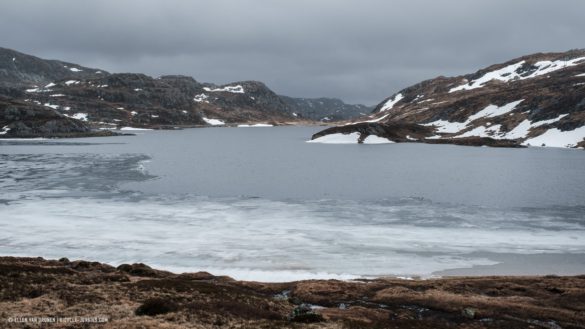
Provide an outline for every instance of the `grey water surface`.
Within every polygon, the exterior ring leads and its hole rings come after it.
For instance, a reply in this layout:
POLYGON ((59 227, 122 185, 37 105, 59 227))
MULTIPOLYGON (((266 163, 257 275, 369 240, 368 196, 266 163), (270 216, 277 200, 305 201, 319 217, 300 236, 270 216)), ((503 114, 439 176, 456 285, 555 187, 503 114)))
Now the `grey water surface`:
POLYGON ((142 262, 174 271, 208 271, 244 279, 276 281, 310 278, 349 278, 367 276, 420 276, 462 274, 585 274, 585 151, 548 148, 510 149, 417 144, 343 145, 305 143, 319 127, 274 127, 270 128, 211 128, 176 131, 141 131, 135 136, 49 140, 0 140, 0 255, 83 258, 111 263, 142 262))

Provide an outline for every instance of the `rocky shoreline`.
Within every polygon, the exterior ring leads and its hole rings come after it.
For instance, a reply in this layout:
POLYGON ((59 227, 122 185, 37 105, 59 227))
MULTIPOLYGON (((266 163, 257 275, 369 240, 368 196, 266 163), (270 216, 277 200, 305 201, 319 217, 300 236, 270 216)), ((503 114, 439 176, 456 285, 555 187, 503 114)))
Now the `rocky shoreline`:
POLYGON ((278 283, 268 283, 237 281, 225 276, 217 276, 204 272, 176 274, 151 268, 143 264, 126 264, 115 267, 97 262, 60 260, 48 260, 36 258, 0 257, 0 322, 2 328, 35 328, 39 327, 70 328, 86 328, 96 326, 106 328, 455 328, 585 328, 585 276, 497 277, 453 277, 429 280, 385 278, 352 281, 318 280, 278 283))

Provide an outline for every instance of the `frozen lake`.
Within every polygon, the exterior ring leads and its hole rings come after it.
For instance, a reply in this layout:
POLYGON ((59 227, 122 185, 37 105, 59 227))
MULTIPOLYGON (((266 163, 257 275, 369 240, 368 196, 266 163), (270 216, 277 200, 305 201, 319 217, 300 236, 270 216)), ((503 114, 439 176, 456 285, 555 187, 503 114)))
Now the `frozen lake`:
POLYGON ((457 274, 585 274, 585 151, 544 148, 505 149, 416 144, 348 145, 313 144, 304 142, 320 127, 275 127, 271 128, 216 128, 138 132, 138 136, 30 141, 0 141, 0 254, 95 260, 114 264, 140 262, 175 271, 207 271, 243 279, 274 281, 310 278, 348 278, 366 276, 423 276, 457 274))

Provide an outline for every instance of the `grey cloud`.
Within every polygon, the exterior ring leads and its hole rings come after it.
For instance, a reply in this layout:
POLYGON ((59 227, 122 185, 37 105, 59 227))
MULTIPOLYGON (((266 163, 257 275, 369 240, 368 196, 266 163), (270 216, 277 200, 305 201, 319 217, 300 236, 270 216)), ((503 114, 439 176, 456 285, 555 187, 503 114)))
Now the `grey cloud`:
POLYGON ((585 25, 582 15, 585 10, 585 2, 578 0, 543 1, 535 0, 440 0, 395 1, 385 0, 230 0, 196 1, 113 0, 91 1, 62 0, 42 1, 3 0, 0 5, 0 45, 46 58, 55 58, 117 72, 143 72, 155 76, 163 74, 187 74, 201 81, 220 83, 252 79, 263 81, 278 93, 306 97, 337 97, 349 102, 360 102, 372 105, 400 89, 418 81, 441 75, 456 75, 471 72, 485 66, 534 52, 559 51, 584 47, 581 35, 585 25))

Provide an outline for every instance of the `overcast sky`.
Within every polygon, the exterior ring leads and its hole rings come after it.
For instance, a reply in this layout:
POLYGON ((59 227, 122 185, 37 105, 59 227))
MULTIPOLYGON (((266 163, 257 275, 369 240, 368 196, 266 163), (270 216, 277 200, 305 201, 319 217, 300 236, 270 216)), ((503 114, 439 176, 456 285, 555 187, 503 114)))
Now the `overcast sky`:
POLYGON ((196 80, 220 84, 241 80, 261 80, 279 94, 301 97, 337 97, 347 102, 373 105, 397 91, 419 81, 441 75, 450 76, 473 72, 483 67, 534 52, 563 51, 576 48, 585 48, 585 0, 399 0, 190 0, 99 0, 1 0, 0 5, 0 46, 51 59, 59 59, 114 72, 140 72, 155 76, 166 74, 181 74, 193 76, 196 80))

